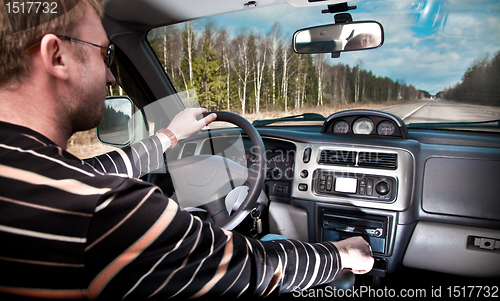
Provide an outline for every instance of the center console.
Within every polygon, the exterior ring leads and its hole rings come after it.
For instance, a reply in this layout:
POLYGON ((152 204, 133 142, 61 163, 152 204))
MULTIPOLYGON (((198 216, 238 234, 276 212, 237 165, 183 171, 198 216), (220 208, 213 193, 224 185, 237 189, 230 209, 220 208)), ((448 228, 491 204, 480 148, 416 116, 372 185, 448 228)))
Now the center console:
POLYGON ((337 241, 356 236, 361 236, 370 244, 375 260, 374 267, 371 273, 372 275, 383 276, 388 269, 388 263, 387 259, 392 255, 392 242, 395 236, 395 224, 396 214, 388 212, 376 211, 371 210, 367 212, 358 210, 356 211, 342 209, 338 209, 334 207, 319 207, 317 215, 319 219, 318 232, 320 241, 337 241))
POLYGON ((395 244, 395 241, 405 242, 411 226, 399 223, 399 214, 409 208, 412 195, 414 162, 413 156, 408 150, 394 147, 376 147, 365 145, 319 144, 295 143, 297 147, 297 155, 295 159, 295 174, 291 189, 291 195, 294 205, 304 209, 308 217, 309 238, 313 241, 337 241, 356 236, 362 236, 371 246, 375 262, 370 275, 382 277, 396 270, 404 252, 400 247, 406 244, 395 244))
POLYGON ((330 241, 336 241, 355 236, 363 236, 370 244, 374 254, 386 255, 388 247, 387 244, 388 233, 388 218, 384 216, 364 215, 355 215, 351 213, 348 213, 324 211, 323 213, 322 228, 323 240, 330 241))

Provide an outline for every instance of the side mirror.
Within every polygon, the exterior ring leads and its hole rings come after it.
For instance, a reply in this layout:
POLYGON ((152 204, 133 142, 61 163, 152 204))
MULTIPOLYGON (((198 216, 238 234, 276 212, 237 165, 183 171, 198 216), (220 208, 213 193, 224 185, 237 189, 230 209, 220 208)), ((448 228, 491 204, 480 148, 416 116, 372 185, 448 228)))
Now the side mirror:
POLYGON ((384 38, 384 34, 382 25, 375 21, 359 21, 318 26, 302 29, 295 32, 293 38, 293 47, 295 52, 301 54, 324 53, 330 53, 378 48, 383 44, 384 38))
POLYGON ((107 97, 105 101, 104 116, 104 120, 97 128, 97 137, 101 143, 116 146, 126 146, 133 140, 133 127, 131 122, 133 110, 133 104, 130 98, 126 96, 117 96, 115 97, 107 97))

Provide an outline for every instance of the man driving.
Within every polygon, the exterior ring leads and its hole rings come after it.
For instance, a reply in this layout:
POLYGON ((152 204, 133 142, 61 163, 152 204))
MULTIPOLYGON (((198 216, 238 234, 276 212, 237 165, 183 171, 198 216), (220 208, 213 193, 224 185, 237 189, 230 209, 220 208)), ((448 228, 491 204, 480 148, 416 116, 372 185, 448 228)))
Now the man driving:
MULTIPOLYGON (((164 195, 158 187, 132 177, 106 173, 86 164, 66 151, 67 140, 73 133, 94 128, 102 122, 106 87, 116 81, 108 66, 112 63, 112 48, 100 20, 104 10, 99 0, 80 0, 75 7, 56 19, 40 24, 38 14, 6 14, 4 3, 0 3, 0 105, 0 237, 2 244, 0 251, 0 295, 52 299, 135 299, 179 297, 250 296, 266 296, 274 292, 283 293, 331 282, 342 269, 350 269, 355 273, 366 273, 372 268, 373 260, 369 244, 359 236, 336 242, 308 243, 294 240, 260 241, 206 223, 179 208, 178 204, 164 195), (28 29, 16 33, 11 29, 21 25, 28 29)), ((188 109, 177 115, 164 133, 157 136, 164 149, 175 143, 176 139, 186 138, 214 120, 215 114, 196 120, 205 109, 188 109)))

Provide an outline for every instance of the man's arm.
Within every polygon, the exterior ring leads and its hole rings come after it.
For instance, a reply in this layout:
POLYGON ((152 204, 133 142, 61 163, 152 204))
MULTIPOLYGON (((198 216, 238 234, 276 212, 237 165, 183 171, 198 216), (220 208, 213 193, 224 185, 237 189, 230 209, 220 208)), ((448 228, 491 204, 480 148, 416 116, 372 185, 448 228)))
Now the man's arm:
POLYGON ((177 114, 167 128, 173 136, 169 137, 161 132, 151 136, 132 145, 95 157, 83 160, 84 162, 102 173, 125 174, 131 177, 138 178, 153 171, 164 167, 163 154, 166 150, 175 146, 173 141, 187 138, 215 120, 216 114, 211 114, 198 120, 197 116, 207 111, 202 108, 188 108, 177 114))
MULTIPOLYGON (((165 197, 155 186, 127 178, 118 189, 110 192, 114 197, 109 201, 109 196, 103 196, 103 203, 97 206, 101 209, 93 215, 86 248, 86 267, 92 272, 89 290, 90 297, 108 298, 143 299, 149 297, 162 299, 174 296, 183 298, 227 295, 233 297, 241 295, 252 296, 265 296, 273 292, 292 292, 332 281, 342 267, 350 268, 341 262, 352 255, 355 248, 352 240, 347 242, 349 252, 339 252, 334 242, 307 243, 294 240, 262 241, 248 238, 238 233, 218 228, 204 222, 179 208, 175 202, 165 197)), ((364 257, 362 261, 370 261, 364 257)))
POLYGON ((116 174, 124 174, 130 177, 138 178, 153 171, 164 167, 163 152, 164 152, 161 141, 157 135, 153 135, 134 144, 105 154, 84 160, 86 164, 103 173, 116 174))

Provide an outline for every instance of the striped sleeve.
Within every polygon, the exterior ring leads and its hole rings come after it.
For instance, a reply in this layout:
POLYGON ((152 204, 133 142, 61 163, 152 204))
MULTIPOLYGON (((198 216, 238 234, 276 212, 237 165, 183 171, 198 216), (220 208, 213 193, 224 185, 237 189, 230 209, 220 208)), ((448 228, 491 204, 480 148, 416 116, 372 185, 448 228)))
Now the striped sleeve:
POLYGON ((164 168, 163 149, 160 139, 155 134, 134 144, 102 155, 84 160, 86 164, 91 166, 98 171, 104 173, 119 174, 123 174, 129 177, 138 178, 153 171, 164 168))
MULTIPOLYGON (((0 299, 11 299, 16 296, 51 299, 68 299, 133 300, 177 298, 207 298, 249 296, 266 296, 272 293, 291 292, 331 281, 337 275, 340 265, 338 252, 332 243, 311 244, 292 240, 268 242, 248 238, 238 233, 218 228, 180 209, 177 203, 163 195, 158 187, 138 179, 99 173, 56 146, 39 134, 14 126, 4 125, 0 122, 0 186, 0 271, 0 299), (18 132, 27 134, 14 136, 18 132)), ((116 161, 102 166, 115 166, 118 172, 122 167, 116 161)))
POLYGON ((176 203, 162 195, 160 191, 154 186, 131 179, 124 182, 117 196, 103 208, 95 213, 89 230, 88 243, 85 250, 87 259, 86 266, 94 276, 88 288, 89 296, 105 300, 119 297, 128 300, 147 299, 216 297, 223 296, 267 296, 273 292, 282 293, 303 289, 332 281, 339 271, 340 259, 335 246, 330 243, 306 243, 293 240, 266 242, 248 238, 235 232, 228 231, 203 222, 185 211, 181 211, 176 203))

